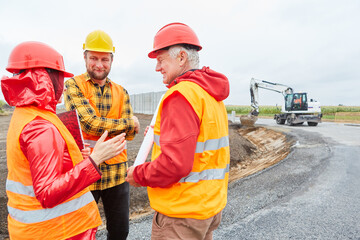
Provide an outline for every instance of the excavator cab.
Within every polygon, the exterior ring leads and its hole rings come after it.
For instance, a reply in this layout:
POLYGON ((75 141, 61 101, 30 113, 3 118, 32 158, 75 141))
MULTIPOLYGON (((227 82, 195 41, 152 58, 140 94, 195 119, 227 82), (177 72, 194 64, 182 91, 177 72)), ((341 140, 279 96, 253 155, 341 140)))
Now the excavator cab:
POLYGON ((308 108, 307 101, 307 94, 305 93, 295 93, 291 94, 287 94, 285 97, 285 110, 288 111, 298 111, 305 110, 305 112, 308 108))

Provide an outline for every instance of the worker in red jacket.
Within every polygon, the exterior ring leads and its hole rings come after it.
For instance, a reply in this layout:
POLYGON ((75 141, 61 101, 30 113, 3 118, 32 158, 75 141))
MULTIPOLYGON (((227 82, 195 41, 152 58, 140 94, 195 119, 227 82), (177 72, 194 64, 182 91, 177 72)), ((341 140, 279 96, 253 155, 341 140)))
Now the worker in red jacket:
POLYGON ((129 167, 127 181, 134 186, 147 186, 150 204, 155 211, 152 227, 152 239, 212 239, 213 230, 217 228, 221 220, 221 213, 226 204, 230 157, 229 150, 228 125, 227 114, 223 101, 229 95, 229 80, 222 74, 214 71, 207 67, 199 68, 199 58, 198 51, 202 48, 196 35, 190 27, 181 23, 171 23, 160 29, 154 37, 154 48, 147 56, 157 59, 156 70, 162 74, 164 83, 169 88, 161 101, 154 128, 154 143, 151 161, 135 167, 129 167))
MULTIPOLYGON (((64 84, 64 77, 70 77, 74 75, 66 72, 62 56, 55 50, 46 44, 38 42, 24 42, 15 47, 11 53, 8 62, 7 70, 12 73, 12 77, 2 77, 1 82, 2 92, 8 104, 15 107, 9 127, 7 139, 7 157, 8 173, 6 185, 6 190, 8 198, 8 227, 10 239, 87 239, 95 239, 96 228, 101 224, 101 220, 96 203, 88 188, 89 185, 101 178, 101 174, 98 168, 100 163, 117 155, 125 149, 124 133, 104 143, 107 133, 100 138, 90 156, 84 157, 71 134, 61 121, 56 115, 56 106, 63 92, 64 84)), ((82 153, 86 154, 87 150, 82 153)))

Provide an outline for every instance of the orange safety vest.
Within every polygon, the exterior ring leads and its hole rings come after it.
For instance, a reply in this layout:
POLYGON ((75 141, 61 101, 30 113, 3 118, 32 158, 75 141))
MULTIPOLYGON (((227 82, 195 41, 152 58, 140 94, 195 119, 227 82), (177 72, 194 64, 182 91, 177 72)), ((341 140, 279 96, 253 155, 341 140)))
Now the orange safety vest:
POLYGON ((66 239, 98 226, 102 224, 98 208, 93 197, 88 188, 84 189, 67 200, 52 208, 43 208, 37 199, 34 192, 32 179, 28 160, 23 153, 20 147, 19 137, 24 127, 30 122, 38 116, 51 122, 57 128, 64 139, 68 148, 69 153, 74 165, 75 165, 83 159, 80 151, 77 146, 75 141, 70 133, 58 117, 54 113, 31 106, 26 107, 16 107, 13 114, 9 127, 7 138, 7 153, 8 175, 6 185, 6 190, 8 197, 8 228, 11 239, 66 239))
POLYGON ((164 100, 175 91, 179 91, 187 100, 192 106, 200 121, 200 129, 194 158, 193 167, 190 174, 171 186, 166 188, 155 187, 155 188, 148 187, 148 193, 151 207, 155 210, 167 216, 178 218, 184 218, 207 219, 217 214, 225 207, 227 200, 227 191, 230 159, 229 146, 227 113, 223 102, 218 102, 197 84, 187 81, 183 81, 172 87, 167 91, 160 104, 154 128, 154 142, 152 156, 152 161, 156 159, 161 153, 161 149, 160 140, 161 136, 160 127, 162 107, 164 100))
MULTIPOLYGON (((119 85, 111 82, 110 87, 111 85, 112 103, 111 108, 106 117, 106 118, 119 119, 121 118, 122 106, 123 106, 124 92, 123 88, 119 85)), ((102 116, 96 106, 95 98, 91 87, 86 78, 87 74, 86 73, 81 75, 75 76, 74 79, 84 96, 88 99, 90 104, 94 109, 97 116, 100 117, 102 116)), ((104 162, 110 164, 115 164, 127 161, 127 149, 124 149, 120 154, 113 158, 104 162)), ((90 144, 91 152, 96 142, 101 136, 94 136, 82 131, 85 142, 90 144)))

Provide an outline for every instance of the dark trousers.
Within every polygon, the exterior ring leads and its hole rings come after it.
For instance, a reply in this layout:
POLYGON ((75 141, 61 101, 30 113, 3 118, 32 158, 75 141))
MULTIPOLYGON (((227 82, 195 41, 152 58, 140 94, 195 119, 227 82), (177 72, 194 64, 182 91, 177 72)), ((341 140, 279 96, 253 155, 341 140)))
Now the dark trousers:
POLYGON ((91 191, 97 204, 101 197, 103 203, 106 221, 106 227, 108 232, 107 239, 110 240, 117 240, 126 239, 128 235, 129 231, 129 182, 125 182, 119 185, 108 189, 103 190, 99 190, 91 191))

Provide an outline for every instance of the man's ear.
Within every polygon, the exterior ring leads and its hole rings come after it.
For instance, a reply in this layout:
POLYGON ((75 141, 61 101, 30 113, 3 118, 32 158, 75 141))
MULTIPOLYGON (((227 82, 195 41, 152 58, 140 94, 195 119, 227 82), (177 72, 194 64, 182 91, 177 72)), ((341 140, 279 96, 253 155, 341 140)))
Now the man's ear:
POLYGON ((187 57, 188 57, 186 52, 184 51, 180 51, 179 56, 179 60, 180 66, 183 66, 187 61, 187 57))

